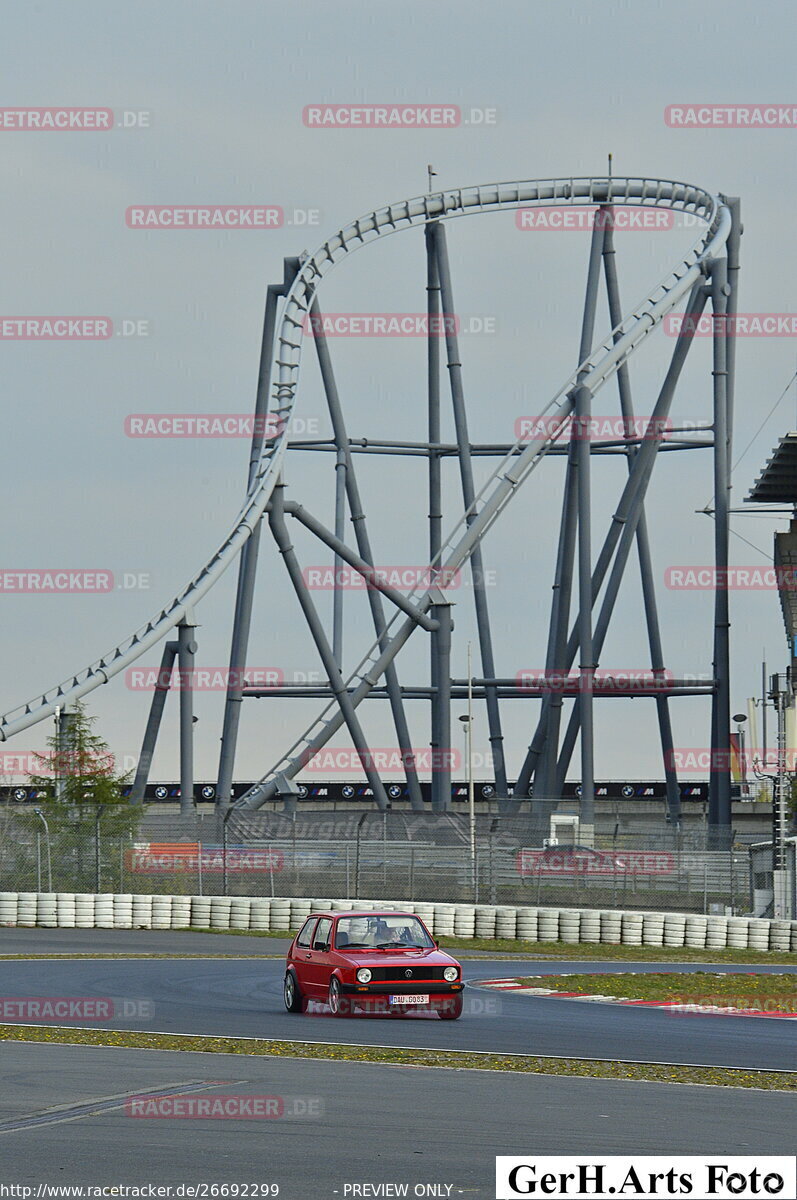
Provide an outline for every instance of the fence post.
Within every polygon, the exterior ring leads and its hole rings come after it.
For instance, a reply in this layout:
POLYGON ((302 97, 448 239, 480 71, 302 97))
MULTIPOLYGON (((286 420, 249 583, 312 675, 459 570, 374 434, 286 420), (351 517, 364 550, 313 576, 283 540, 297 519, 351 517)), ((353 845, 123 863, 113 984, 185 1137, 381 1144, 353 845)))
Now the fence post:
POLYGON ((409 898, 411 902, 414 902, 414 880, 415 870, 414 847, 410 846, 410 851, 409 878, 409 898))
POLYGON ((101 889, 100 884, 101 869, 100 860, 100 824, 101 810, 99 805, 97 805, 95 817, 95 893, 99 893, 101 889))
POLYGON ((37 891, 42 892, 41 873, 41 835, 37 830, 36 837, 36 847, 37 875, 37 891))
POLYGON ((222 840, 223 862, 223 880, 222 895, 226 897, 228 892, 227 857, 227 843, 228 839, 227 824, 226 819, 222 823, 222 840))
POLYGON ((270 844, 268 847, 269 870, 270 878, 270 893, 273 898, 274 895, 274 864, 272 850, 270 844))
POLYGON ((708 861, 704 859, 704 896, 703 913, 707 915, 708 909, 708 902, 707 898, 708 892, 708 861))
POLYGON ((345 893, 348 897, 350 888, 350 853, 349 855, 350 847, 348 842, 346 845, 346 880, 345 893))
POLYGON ((201 897, 203 893, 202 856, 202 843, 201 840, 197 842, 197 865, 198 887, 198 892, 201 897))

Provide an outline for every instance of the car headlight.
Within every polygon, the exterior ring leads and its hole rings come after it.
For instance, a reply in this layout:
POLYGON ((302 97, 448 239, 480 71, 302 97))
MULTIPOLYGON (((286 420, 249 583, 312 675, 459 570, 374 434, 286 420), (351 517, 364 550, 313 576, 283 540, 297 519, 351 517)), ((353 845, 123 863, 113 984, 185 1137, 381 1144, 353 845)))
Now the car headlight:
POLYGON ((371 979, 372 975, 371 970, 367 968, 362 968, 357 971, 356 976, 358 982, 364 984, 368 983, 371 979))
POLYGON ((444 969, 444 979, 449 982, 455 981, 458 977, 459 972, 456 967, 451 966, 444 969))

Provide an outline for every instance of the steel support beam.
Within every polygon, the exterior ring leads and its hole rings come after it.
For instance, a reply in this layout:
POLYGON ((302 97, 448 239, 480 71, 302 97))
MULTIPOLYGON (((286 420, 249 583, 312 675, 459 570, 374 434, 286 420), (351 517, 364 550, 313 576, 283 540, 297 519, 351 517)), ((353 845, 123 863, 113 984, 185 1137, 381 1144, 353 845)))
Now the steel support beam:
MULTIPOLYGON (((714 492, 715 496, 714 537, 715 565, 719 579, 726 578, 729 553, 729 521, 730 491, 727 332, 723 326, 730 289, 727 279, 727 258, 714 260, 711 269, 711 294, 715 328, 713 340, 714 492)), ((709 778, 709 807, 708 812, 709 840, 713 848, 729 848, 731 836, 730 721, 729 595, 727 587, 718 586, 715 590, 714 613, 714 673, 719 685, 712 704, 712 767, 709 778)))
POLYGON ((347 690, 338 664, 335 659, 314 604, 306 585, 290 539, 284 517, 284 484, 280 483, 275 487, 269 511, 269 524, 281 555, 286 565, 290 579, 327 675, 330 687, 334 695, 374 795, 375 802, 380 810, 388 810, 390 804, 380 777, 373 764, 373 758, 368 748, 352 699, 347 690))
MULTIPOLYGON (((652 670, 656 673, 664 671, 664 662, 650 547, 644 505, 640 505, 640 513, 636 531, 637 549, 652 670)), ((680 791, 675 766, 672 726, 667 696, 663 694, 656 697, 656 701, 669 819, 677 828, 681 819, 680 791)), ((622 315, 612 225, 608 223, 604 238, 604 273, 610 319, 613 328, 617 328, 622 319, 622 315)), ((623 362, 618 369, 617 378, 621 412, 629 432, 633 430, 634 410, 631 392, 628 364, 623 362)), ((628 450, 628 469, 630 474, 635 450, 628 450)))
MULTIPOLYGON (((342 561, 340 555, 336 552, 333 559, 334 579, 333 606, 333 631, 332 648, 336 660, 342 670, 343 654, 343 590, 340 586, 339 577, 342 561)), ((335 536, 342 543, 345 539, 346 477, 346 456, 344 451, 336 447, 337 456, 335 482, 335 536)))
MULTIPOLYGON (((230 673, 227 685, 216 793, 216 806, 219 813, 225 813, 231 802, 233 777, 241 710, 241 688, 248 650, 261 528, 259 520, 241 551, 239 566, 230 655, 230 673)), ((251 492, 255 483, 256 471, 264 439, 269 408, 270 378, 277 317, 278 298, 286 295, 299 268, 299 260, 295 258, 284 259, 284 283, 268 285, 261 343, 253 427, 248 468, 247 493, 251 492)))
POLYGON ((180 750, 180 816, 184 818, 192 816, 194 812, 194 765, 193 748, 194 736, 193 689, 193 676, 197 644, 194 638, 195 620, 188 613, 186 617, 178 626, 178 666, 180 683, 179 700, 180 750))
POLYGON ((451 611, 451 602, 438 590, 430 610, 437 624, 435 643, 438 659, 435 673, 436 683, 432 697, 432 709, 435 714, 434 727, 438 740, 431 742, 432 754, 432 779, 431 783, 432 811, 445 812, 450 808, 451 796, 451 757, 453 752, 451 734, 451 632, 452 628, 451 611))
MULTIPOLYGON (((363 560, 373 567, 374 559, 358 484, 350 451, 347 431, 319 306, 314 298, 310 311, 315 327, 314 341, 336 445, 345 462, 345 482, 350 515, 354 527, 356 544, 363 560)), ((385 673, 386 683, 391 699, 391 713, 405 770, 405 774, 413 809, 422 812, 424 805, 413 754, 409 728, 404 710, 396 667, 391 661, 385 673)), ((380 595, 378 589, 368 589, 368 599, 377 640, 381 649, 385 649, 390 641, 380 595)))
MULTIPOLYGON (((445 334, 447 361, 457 443, 462 495, 467 514, 466 521, 470 527, 475 519, 475 493, 458 337, 453 315, 456 314, 444 226, 437 224, 434 230, 435 259, 439 278, 442 309, 445 320, 445 334)), ((481 545, 480 541, 475 543, 470 558, 476 616, 482 667, 486 678, 496 675, 481 545)), ((486 704, 489 740, 500 808, 507 808, 508 792, 500 714, 497 697, 491 688, 487 688, 486 704)), ((437 686, 443 688, 443 680, 437 680, 437 686)))
POLYGON ((165 643, 151 703, 150 710, 130 797, 130 803, 135 805, 142 804, 148 779, 171 678, 174 661, 178 653, 178 642, 174 639, 165 643))

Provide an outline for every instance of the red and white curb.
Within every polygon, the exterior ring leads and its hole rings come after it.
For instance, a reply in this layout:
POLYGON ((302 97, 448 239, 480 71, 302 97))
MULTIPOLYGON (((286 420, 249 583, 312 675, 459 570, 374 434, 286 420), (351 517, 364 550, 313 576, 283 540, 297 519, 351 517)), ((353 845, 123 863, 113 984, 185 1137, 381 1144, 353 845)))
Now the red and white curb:
MULTIPOLYGON (((533 987, 520 983, 514 978, 472 980, 472 985, 489 988, 499 991, 519 995, 566 999, 575 1001, 604 1003, 637 1007, 663 1009, 679 1015, 701 1014, 706 1015, 762 1017, 797 1020, 797 1012, 769 1012, 753 1009, 662 1000, 650 1000, 615 996, 597 993, 570 992, 542 987, 533 987)), ((542 979, 546 976, 531 976, 542 979)))

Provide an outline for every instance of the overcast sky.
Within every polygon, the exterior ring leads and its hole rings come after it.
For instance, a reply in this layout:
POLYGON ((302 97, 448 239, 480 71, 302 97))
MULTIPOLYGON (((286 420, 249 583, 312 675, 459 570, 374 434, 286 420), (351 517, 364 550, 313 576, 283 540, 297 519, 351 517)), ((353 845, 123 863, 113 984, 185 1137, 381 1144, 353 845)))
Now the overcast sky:
MULTIPOLYGON (((742 312, 797 313, 794 199, 797 127, 678 129, 664 123, 668 104, 795 104, 792 3, 562 2, 352 3, 73 3, 4 3, 4 108, 81 106, 114 110, 114 127, 97 131, 0 133, 3 221, 2 314, 110 316, 115 336, 91 341, 4 340, 4 568, 97 568, 114 572, 114 593, 89 596, 4 595, 2 709, 13 708, 93 661, 156 613, 211 556, 241 502, 248 458, 247 439, 133 439, 124 422, 135 413, 246 413, 254 401, 265 286, 282 278, 282 257, 310 250, 359 213, 424 191, 430 161, 440 186, 604 173, 612 151, 615 174, 681 180, 741 198, 744 223, 740 304, 742 312), (458 105, 468 122, 438 129, 315 129, 302 123, 307 105, 384 103, 458 105), (131 205, 280 205, 287 219, 279 229, 130 229, 124 216, 131 205)), ((472 440, 511 442, 516 419, 539 412, 576 364, 589 234, 518 231, 512 212, 448 223, 457 312, 487 328, 460 338, 472 440)), ((564 460, 548 458, 532 476, 485 544, 498 676, 543 666, 564 460)), ((711 671, 712 593, 676 592, 663 585, 668 566, 711 563, 713 526, 703 509, 712 497, 710 452, 662 455, 650 492, 648 512, 667 666, 677 675, 711 671)), ((421 439, 426 436, 423 340, 349 337, 331 345, 351 435, 421 439)), ((766 420, 797 364, 794 336, 739 339, 733 503, 739 506, 779 437, 795 426, 795 386, 766 420)), ((354 255, 325 283, 319 301, 329 312, 418 312, 426 305, 423 235, 414 229, 354 255)), ((421 564, 426 547, 424 466, 419 460, 356 459, 377 559, 382 564, 421 564)), ((302 679, 320 668, 268 534, 264 535, 249 664, 302 679)), ((787 648, 776 594, 763 590, 732 593, 732 712, 760 690, 760 662, 784 669, 787 648)), ((640 700, 598 704, 595 767, 601 778, 661 777, 653 703, 640 700)), ((235 778, 258 778, 317 713, 318 704, 267 699, 245 705, 235 778)), ((619 281, 626 312, 681 258, 699 231, 617 233, 619 281)), ((119 678, 89 697, 88 706, 121 763, 135 761, 150 700, 119 678)), ((601 667, 649 667, 636 563, 632 558, 601 667)), ((223 667, 228 659, 236 570, 232 568, 198 609, 199 666, 223 667)), ((332 525, 333 458, 294 453, 286 466, 287 493, 332 525)), ((676 418, 707 421, 711 410, 710 341, 694 346, 673 411, 676 418)), ((630 363, 636 411, 649 414, 673 343, 661 329, 630 363)), ((731 562, 765 566, 784 518, 736 516, 731 562)), ((196 778, 215 779, 224 693, 197 697, 196 778)), ((624 464, 595 461, 593 541, 597 552, 625 475, 624 464)), ((537 700, 506 702, 503 712, 510 777, 518 769, 539 708, 537 700)), ((295 413, 310 436, 328 432, 316 366, 308 352, 295 413)), ((709 702, 674 701, 675 742, 684 747, 709 745, 709 702)), ((474 635, 471 589, 466 580, 456 596, 453 674, 464 676, 467 640, 474 635)), ((169 702, 152 779, 178 777, 176 699, 169 702)), ((364 598, 347 600, 346 663, 352 667, 371 640, 364 598)), ((426 683, 428 648, 418 633, 398 662, 402 683, 426 683)), ((386 704, 376 701, 361 711, 373 746, 391 745, 386 704)), ((448 461, 445 486, 446 526, 461 514, 455 461, 448 461)), ((428 745, 427 705, 410 708, 414 745, 428 745)), ((49 729, 39 725, 14 739, 14 751, 39 750, 49 729)), ((296 530, 296 545, 306 566, 330 560, 296 530)), ((594 402, 596 413, 617 414, 616 386, 608 385, 594 402)), ((486 720, 478 713, 474 749, 486 752, 486 720)), ((602 301, 597 333, 610 328, 602 301)), ((316 593, 326 618, 331 596, 316 593)), ((480 459, 477 486, 491 469, 480 459)), ((140 664, 157 665, 160 647, 140 664)), ((449 406, 443 436, 453 437, 449 406)))

